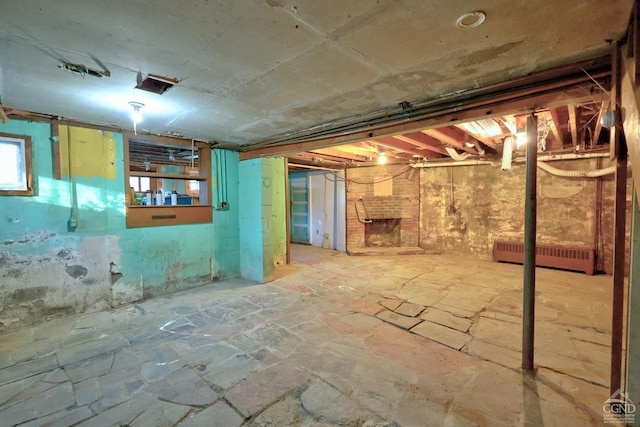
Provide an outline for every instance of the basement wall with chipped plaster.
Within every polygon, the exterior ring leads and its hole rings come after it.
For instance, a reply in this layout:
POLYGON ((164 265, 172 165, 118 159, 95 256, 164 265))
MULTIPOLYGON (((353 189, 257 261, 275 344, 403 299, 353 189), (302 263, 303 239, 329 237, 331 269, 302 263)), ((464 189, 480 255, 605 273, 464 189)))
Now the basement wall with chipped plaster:
MULTIPOLYGON (((511 170, 505 171, 491 165, 427 168, 420 170, 420 246, 438 252, 484 259, 492 259, 493 241, 498 240, 522 242, 524 230, 525 166, 513 164, 511 170)), ((609 175, 599 178, 569 178, 553 176, 538 168, 537 193, 537 243, 597 248, 598 264, 602 266, 600 270, 611 274, 613 259, 614 195, 614 175, 609 175), (598 187, 595 182, 601 179, 601 208, 599 214, 596 208, 598 187), (601 243, 596 237, 596 221, 600 224, 601 243)), ((569 170, 592 170, 598 168, 596 159, 581 160, 553 161, 553 167, 569 170)), ((612 165, 606 160, 601 163, 603 168, 612 165)))
POLYGON ((104 310, 114 306, 210 283, 214 280, 238 276, 240 272, 238 197, 238 153, 222 152, 227 158, 229 210, 222 212, 214 211, 214 223, 126 229, 125 212, 123 139, 121 134, 75 127, 60 126, 60 155, 61 179, 54 179, 54 155, 51 124, 12 120, 0 128, 3 133, 32 136, 35 196, 0 196, 0 288, 0 333, 28 324, 40 322, 59 315, 104 310), (76 228, 69 227, 72 216, 77 221, 76 228))

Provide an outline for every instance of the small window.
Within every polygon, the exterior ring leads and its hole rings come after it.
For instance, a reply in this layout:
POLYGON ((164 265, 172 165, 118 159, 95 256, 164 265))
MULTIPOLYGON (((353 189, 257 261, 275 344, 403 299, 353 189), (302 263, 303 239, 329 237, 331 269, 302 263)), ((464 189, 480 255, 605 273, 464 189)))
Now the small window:
POLYGON ((29 136, 5 134, 0 133, 0 195, 33 195, 32 174, 32 152, 31 139, 29 136))
POLYGON ((126 188, 125 187, 126 222, 127 228, 185 224, 208 223, 212 222, 212 207, 209 200, 211 184, 211 149, 207 143, 150 135, 138 135, 124 133, 125 170, 126 188))

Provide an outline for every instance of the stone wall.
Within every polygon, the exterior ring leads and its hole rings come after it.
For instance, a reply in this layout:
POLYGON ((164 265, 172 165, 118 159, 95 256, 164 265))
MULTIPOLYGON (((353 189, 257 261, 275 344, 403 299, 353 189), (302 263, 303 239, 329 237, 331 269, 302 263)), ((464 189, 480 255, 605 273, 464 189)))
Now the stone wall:
MULTIPOLYGON (((494 240, 522 241, 524 232, 525 166, 515 164, 510 171, 502 171, 499 166, 463 166, 420 169, 420 245, 425 248, 452 254, 472 256, 478 258, 491 259, 494 240)), ((539 243, 572 245, 598 248, 598 260, 603 271, 612 272, 614 175, 602 176, 600 191, 595 178, 566 178, 554 176, 538 169, 538 199, 537 238, 539 243), (596 221, 601 225, 601 238, 596 240, 596 221), (600 213, 596 210, 596 203, 601 197, 602 203, 600 213)), ((550 164, 559 169, 577 170, 589 170, 612 165, 608 160, 589 159, 589 160, 555 161, 550 164)))

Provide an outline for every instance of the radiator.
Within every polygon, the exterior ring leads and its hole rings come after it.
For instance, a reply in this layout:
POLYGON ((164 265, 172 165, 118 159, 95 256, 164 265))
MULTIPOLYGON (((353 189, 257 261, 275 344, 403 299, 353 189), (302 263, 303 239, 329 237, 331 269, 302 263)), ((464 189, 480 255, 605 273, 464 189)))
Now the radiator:
MULTIPOLYGON (((595 248, 576 247, 557 245, 536 245, 536 266, 556 268, 583 272, 592 276, 595 272, 595 248)), ((518 242, 494 241, 493 254, 494 260, 498 262, 506 262, 524 264, 524 243, 518 242)))

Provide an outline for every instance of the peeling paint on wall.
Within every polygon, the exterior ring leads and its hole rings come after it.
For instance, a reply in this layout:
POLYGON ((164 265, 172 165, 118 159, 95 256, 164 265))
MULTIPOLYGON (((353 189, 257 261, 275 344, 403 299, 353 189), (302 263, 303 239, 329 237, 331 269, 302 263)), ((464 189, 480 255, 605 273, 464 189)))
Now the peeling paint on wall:
POLYGON ((112 180, 116 180, 116 162, 117 154, 116 141, 113 137, 112 132, 83 128, 73 126, 59 125, 60 147, 60 166, 62 175, 77 177, 103 177, 112 180))
MULTIPOLYGON (((420 226, 422 247, 446 253, 461 255, 470 255, 478 258, 492 259, 493 240, 523 241, 524 228, 524 193, 525 179, 524 166, 515 164, 509 172, 487 165, 479 166, 422 169, 420 191, 421 207, 420 226)), ((566 178, 553 176, 543 171, 538 172, 538 200, 537 238, 539 243, 589 247, 596 247, 595 225, 596 181, 592 178, 566 178)), ((604 266, 604 270, 608 272, 611 261, 613 199, 609 196, 612 183, 610 177, 602 177, 603 186, 602 223, 604 250, 598 254, 604 266)), ((596 168, 596 160, 574 160, 557 162, 559 168, 588 170, 596 168)))

